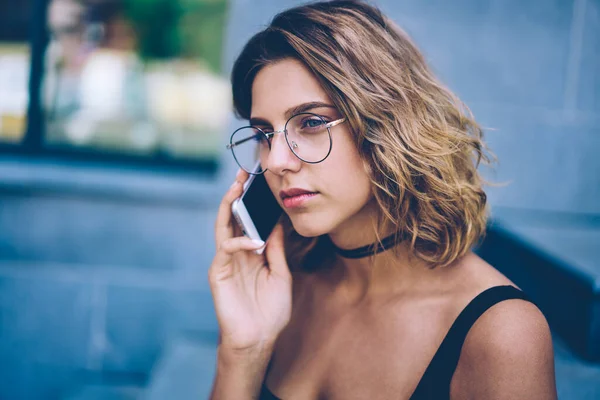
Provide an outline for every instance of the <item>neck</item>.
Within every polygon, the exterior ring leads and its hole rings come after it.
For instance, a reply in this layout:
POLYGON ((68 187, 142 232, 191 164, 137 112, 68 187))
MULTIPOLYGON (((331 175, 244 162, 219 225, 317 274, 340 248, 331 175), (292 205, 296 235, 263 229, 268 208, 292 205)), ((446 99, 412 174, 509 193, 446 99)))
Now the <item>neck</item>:
MULTIPOLYGON (((400 290, 414 281, 416 274, 423 269, 415 265, 416 261, 410 258, 407 242, 401 242, 385 250, 358 258, 343 257, 343 251, 353 250, 365 246, 376 245, 378 240, 374 230, 364 228, 372 225, 363 222, 354 227, 345 227, 329 234, 330 240, 338 249, 335 266, 333 272, 335 279, 335 287, 345 293, 345 297, 359 301, 367 296, 400 290)), ((391 229, 383 231, 379 239, 387 238, 395 232, 391 229)))

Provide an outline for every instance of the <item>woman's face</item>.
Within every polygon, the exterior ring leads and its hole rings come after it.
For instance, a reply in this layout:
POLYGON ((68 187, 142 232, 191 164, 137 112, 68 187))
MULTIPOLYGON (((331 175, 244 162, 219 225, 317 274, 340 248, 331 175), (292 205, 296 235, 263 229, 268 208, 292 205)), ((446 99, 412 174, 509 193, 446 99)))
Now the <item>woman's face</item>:
MULTIPOLYGON (((370 182, 354 142, 347 121, 331 128, 332 146, 329 156, 322 162, 315 164, 308 164, 296 157, 289 147, 283 134, 277 132, 272 140, 271 148, 263 168, 267 168, 265 176, 269 186, 279 203, 290 218, 295 229, 301 236, 310 237, 356 229, 361 230, 369 229, 374 210, 370 182), (294 194, 292 189, 300 189, 311 194, 287 197, 294 194)), ((292 110, 311 103, 321 103, 304 110, 321 116, 328 122, 343 118, 309 69, 296 59, 284 59, 262 68, 254 79, 252 90, 251 124, 269 131, 283 130, 292 110)))

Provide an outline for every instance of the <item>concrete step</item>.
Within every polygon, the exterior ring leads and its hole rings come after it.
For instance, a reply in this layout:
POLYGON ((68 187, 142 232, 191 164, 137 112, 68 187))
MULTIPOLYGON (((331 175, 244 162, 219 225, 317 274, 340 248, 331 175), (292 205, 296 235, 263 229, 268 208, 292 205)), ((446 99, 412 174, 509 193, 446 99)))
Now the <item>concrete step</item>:
POLYGON ((193 336, 181 337, 167 344, 160 360, 152 371, 149 384, 143 399, 148 400, 164 400, 169 399, 186 400, 209 399, 216 365, 216 352, 218 333, 214 332, 203 332, 193 336))
POLYGON ((558 398, 562 400, 593 400, 600 399, 600 364, 586 361, 576 356, 560 338, 555 337, 554 342, 556 382, 557 386, 558 398))
POLYGON ((118 386, 97 384, 82 387, 70 394, 62 397, 62 400, 138 400, 143 399, 144 388, 136 386, 118 386))

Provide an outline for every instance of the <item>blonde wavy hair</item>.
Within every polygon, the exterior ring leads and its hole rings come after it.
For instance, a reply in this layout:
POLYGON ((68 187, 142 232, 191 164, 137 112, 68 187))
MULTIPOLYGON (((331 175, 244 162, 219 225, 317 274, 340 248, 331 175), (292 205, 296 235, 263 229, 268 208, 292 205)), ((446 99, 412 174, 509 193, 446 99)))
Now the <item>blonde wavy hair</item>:
MULTIPOLYGON (((231 76, 235 111, 240 118, 250 119, 252 83, 257 73, 263 66, 287 58, 299 59, 312 71, 337 108, 347 119, 371 182, 375 199, 382 211, 374 228, 378 240, 382 232, 397 231, 397 241, 406 240, 412 254, 432 267, 448 265, 468 252, 484 236, 488 212, 482 178, 476 170, 481 162, 488 163, 494 158, 483 143, 483 132, 466 106, 448 89, 435 78, 421 53, 406 33, 388 19, 375 7, 360 1, 331 1, 312 3, 290 9, 276 15, 268 27, 251 38, 235 62, 231 76)), ((332 253, 327 235, 317 238, 304 238, 295 232, 289 220, 284 218, 287 257, 291 265, 310 269, 321 265, 332 253)))

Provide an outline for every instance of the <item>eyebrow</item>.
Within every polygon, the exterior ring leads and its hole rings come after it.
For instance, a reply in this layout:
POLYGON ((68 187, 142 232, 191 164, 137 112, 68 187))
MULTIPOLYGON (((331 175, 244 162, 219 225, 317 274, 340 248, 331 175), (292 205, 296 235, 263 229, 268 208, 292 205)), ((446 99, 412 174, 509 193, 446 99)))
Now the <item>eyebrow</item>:
MULTIPOLYGON (((318 101, 313 102, 309 102, 300 104, 292 107, 285 111, 284 115, 286 119, 289 119, 290 117, 299 113, 307 112, 313 109, 318 108, 336 108, 335 106, 330 104, 318 101)), ((259 117, 252 117, 249 121, 250 125, 271 125, 266 119, 259 117)))

